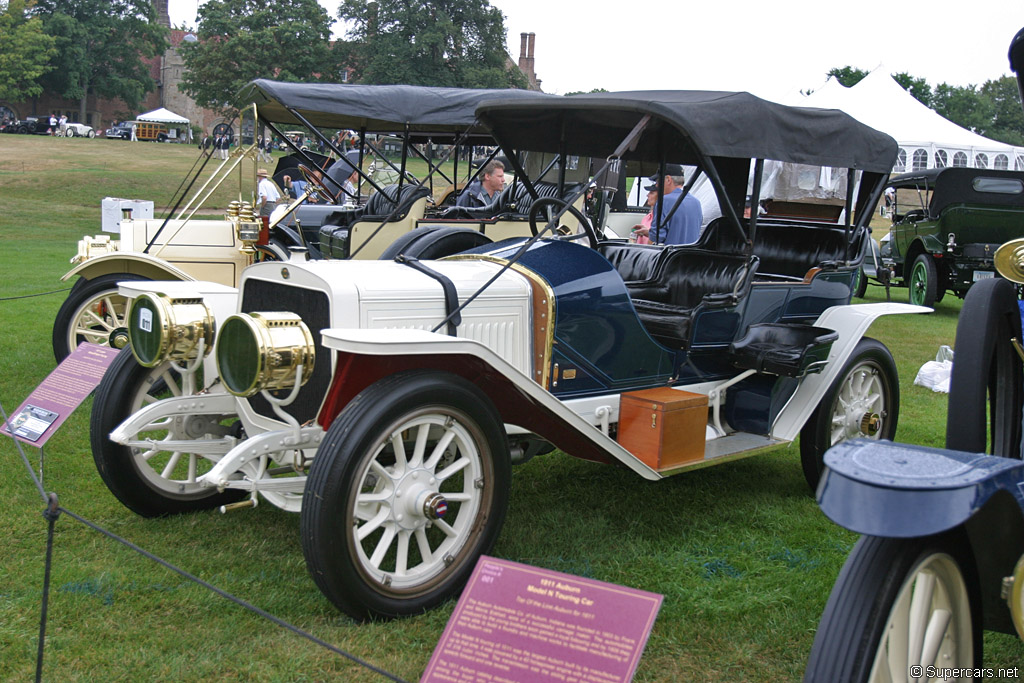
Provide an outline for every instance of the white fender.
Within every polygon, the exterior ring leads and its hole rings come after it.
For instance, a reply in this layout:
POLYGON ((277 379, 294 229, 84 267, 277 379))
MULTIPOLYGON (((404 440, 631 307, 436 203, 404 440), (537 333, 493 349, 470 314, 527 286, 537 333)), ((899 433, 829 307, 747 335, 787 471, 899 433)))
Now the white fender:
POLYGON ((322 331, 323 343, 327 348, 359 355, 401 355, 414 356, 450 354, 475 356, 494 368, 532 400, 542 404, 580 434, 589 439, 609 455, 646 479, 659 481, 663 476, 639 460, 616 442, 577 414, 571 409, 486 346, 476 341, 413 329, 327 329, 322 331))
POLYGON ((824 311, 813 325, 838 331, 839 337, 830 350, 825 368, 821 373, 808 375, 801 382, 793 396, 777 417, 771 431, 771 436, 777 439, 791 441, 795 439, 806 422, 840 372, 869 327, 876 319, 884 315, 924 313, 932 312, 931 308, 899 303, 878 303, 835 306, 824 311))

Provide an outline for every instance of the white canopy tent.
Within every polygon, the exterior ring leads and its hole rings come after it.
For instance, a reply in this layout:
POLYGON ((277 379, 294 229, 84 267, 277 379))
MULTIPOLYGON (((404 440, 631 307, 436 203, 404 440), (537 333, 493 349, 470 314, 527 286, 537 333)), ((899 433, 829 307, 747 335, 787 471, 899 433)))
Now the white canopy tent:
MULTIPOLYGON (((137 116, 135 120, 138 122, 157 123, 167 124, 169 126, 183 129, 182 139, 186 142, 191 142, 192 138, 191 121, 165 108, 160 108, 137 116)), ((172 138, 176 135, 173 130, 171 136, 172 138)))
POLYGON ((900 148, 899 156, 893 170, 897 173, 938 167, 955 166, 1018 170, 1024 170, 1024 148, 998 142, 972 132, 946 119, 920 102, 902 87, 882 68, 878 68, 850 89, 831 78, 819 89, 808 96, 799 96, 787 104, 841 110, 866 124, 889 134, 897 140, 900 148))
POLYGON ((190 120, 175 113, 165 108, 160 108, 135 117, 137 121, 159 123, 164 123, 174 125, 190 125, 190 120))

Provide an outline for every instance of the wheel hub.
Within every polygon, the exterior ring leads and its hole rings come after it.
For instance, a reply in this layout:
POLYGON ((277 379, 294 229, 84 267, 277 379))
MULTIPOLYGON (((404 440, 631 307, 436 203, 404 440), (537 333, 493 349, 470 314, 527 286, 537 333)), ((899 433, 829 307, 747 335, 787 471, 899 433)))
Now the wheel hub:
POLYGON ((881 427, 881 417, 875 413, 868 412, 863 415, 860 422, 860 431, 864 434, 870 437, 874 437, 879 431, 881 427))
POLYGON ((118 327, 110 333, 109 341, 111 346, 118 349, 123 349, 128 345, 129 341, 128 330, 124 327, 118 327))
POLYGON ((412 530, 422 528, 434 520, 442 518, 447 511, 447 501, 443 495, 438 492, 438 481, 431 471, 424 469, 414 469, 408 473, 399 481, 392 499, 392 515, 395 522, 401 529, 412 530))

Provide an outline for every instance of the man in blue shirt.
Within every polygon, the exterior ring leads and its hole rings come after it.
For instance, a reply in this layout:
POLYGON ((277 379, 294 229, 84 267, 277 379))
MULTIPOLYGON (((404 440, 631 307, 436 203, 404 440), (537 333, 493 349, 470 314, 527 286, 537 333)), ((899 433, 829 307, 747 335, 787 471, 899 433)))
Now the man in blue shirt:
MULTIPOLYGON (((653 220, 649 235, 652 243, 663 244, 689 244, 697 241, 700 235, 703 218, 703 213, 700 201, 690 193, 683 197, 683 188, 685 184, 685 178, 682 166, 678 164, 666 164, 661 205, 653 207, 653 220), (681 202, 676 206, 682 196, 681 202)), ((659 175, 656 174, 649 179, 659 186, 659 175)))

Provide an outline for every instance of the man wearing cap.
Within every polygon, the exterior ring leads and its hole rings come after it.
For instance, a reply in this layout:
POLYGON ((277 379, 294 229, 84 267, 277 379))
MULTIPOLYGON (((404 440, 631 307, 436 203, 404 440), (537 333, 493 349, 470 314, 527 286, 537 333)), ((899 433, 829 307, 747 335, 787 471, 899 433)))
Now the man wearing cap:
MULTIPOLYGON (((701 202, 691 194, 682 195, 685 178, 682 166, 678 164, 666 164, 661 203, 653 208, 653 220, 649 235, 652 243, 661 244, 689 244, 697 241, 700 234, 703 218, 701 202)), ((659 173, 648 178, 654 183, 653 190, 659 187, 659 173)))
POLYGON ((483 166, 479 175, 478 180, 471 182, 459 197, 456 205, 462 207, 480 207, 490 205, 497 197, 504 187, 504 164, 500 161, 494 159, 483 166))
POLYGON ((260 216, 269 216, 276 206, 281 195, 278 189, 268 177, 268 171, 264 168, 260 168, 257 172, 258 184, 257 193, 260 211, 260 216))

